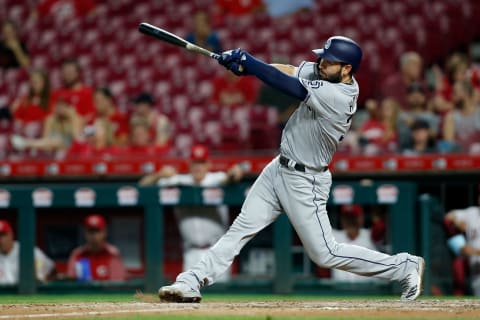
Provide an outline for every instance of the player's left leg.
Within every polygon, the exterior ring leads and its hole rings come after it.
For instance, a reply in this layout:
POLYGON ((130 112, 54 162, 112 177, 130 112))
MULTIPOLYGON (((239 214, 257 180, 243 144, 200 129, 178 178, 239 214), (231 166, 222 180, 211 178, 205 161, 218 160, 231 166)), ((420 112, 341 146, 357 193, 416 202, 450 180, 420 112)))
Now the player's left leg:
POLYGON ((235 257, 249 240, 251 240, 256 234, 269 225, 281 214, 281 210, 275 189, 277 184, 278 174, 278 160, 273 160, 262 172, 248 193, 240 213, 224 236, 212 247, 208 250, 200 261, 187 271, 179 274, 174 284, 160 288, 159 293, 160 299, 164 301, 177 302, 198 302, 201 298, 200 289, 217 281, 222 274, 229 268, 235 257))
POLYGON ((312 175, 302 173, 285 168, 281 168, 281 175, 283 182, 278 189, 278 193, 280 201, 311 259, 318 265, 330 268, 335 268, 367 276, 372 276, 384 279, 400 281, 406 286, 402 295, 402 300, 413 300, 420 294, 424 263, 422 258, 410 255, 406 253, 400 253, 392 256, 357 246, 337 243, 333 236, 326 208, 327 201, 331 184, 331 175, 328 171, 323 173, 312 175))

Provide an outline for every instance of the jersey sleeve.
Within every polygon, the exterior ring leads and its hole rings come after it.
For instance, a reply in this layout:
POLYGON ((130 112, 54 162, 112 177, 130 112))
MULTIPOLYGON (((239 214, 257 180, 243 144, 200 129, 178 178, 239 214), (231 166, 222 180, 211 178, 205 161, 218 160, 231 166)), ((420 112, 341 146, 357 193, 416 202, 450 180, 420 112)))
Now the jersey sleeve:
POLYGON ((228 176, 226 172, 222 172, 220 171, 218 172, 212 172, 208 173, 202 184, 202 186, 207 187, 215 187, 220 186, 227 182, 226 181, 228 176))
POLYGON ((188 186, 193 185, 193 180, 190 175, 186 174, 178 174, 171 177, 166 178, 162 178, 158 180, 157 185, 160 186, 166 187, 171 186, 181 186, 179 185, 188 186))
POLYGON ((329 118, 340 111, 334 107, 336 97, 340 97, 341 95, 338 91, 336 85, 327 81, 319 80, 314 68, 315 64, 311 62, 303 62, 297 69, 296 75, 302 85, 307 91, 307 95, 303 102, 310 108, 316 111, 321 116, 325 118, 329 118))
POLYGON ((48 275, 53 271, 54 267, 54 262, 42 251, 38 248, 35 248, 34 252, 35 260, 36 275, 38 280, 45 281, 48 275))
POLYGON ((459 221, 464 223, 469 224, 471 219, 474 219, 476 216, 475 207, 468 207, 470 208, 462 209, 458 209, 453 211, 454 218, 459 221))

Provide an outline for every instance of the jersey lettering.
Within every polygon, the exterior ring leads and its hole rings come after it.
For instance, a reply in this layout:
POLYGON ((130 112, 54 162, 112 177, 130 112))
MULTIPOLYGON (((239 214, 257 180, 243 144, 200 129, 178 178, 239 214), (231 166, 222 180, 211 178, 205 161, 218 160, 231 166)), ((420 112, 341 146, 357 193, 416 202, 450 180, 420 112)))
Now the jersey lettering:
POLYGON ((323 81, 315 80, 313 81, 308 81, 308 85, 313 89, 316 89, 320 87, 321 86, 323 86, 323 81))

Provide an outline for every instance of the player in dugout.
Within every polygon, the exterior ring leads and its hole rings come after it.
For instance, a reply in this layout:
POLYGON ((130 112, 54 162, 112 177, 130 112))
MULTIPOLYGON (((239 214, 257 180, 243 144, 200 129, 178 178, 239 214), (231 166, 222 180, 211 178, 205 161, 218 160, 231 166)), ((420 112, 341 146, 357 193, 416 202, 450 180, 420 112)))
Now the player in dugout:
MULTIPOLYGON (((203 256, 213 244, 215 244, 226 231, 229 222, 228 207, 224 205, 210 206, 174 206, 175 216, 178 222, 180 234, 183 242, 183 271, 188 270, 198 263, 203 256)), ((156 184, 163 187, 174 186, 188 186, 219 187, 228 183, 239 181, 243 176, 248 167, 244 164, 235 165, 227 172, 220 171, 214 172, 210 171, 211 165, 209 158, 209 152, 206 146, 202 145, 195 145, 191 148, 190 155, 190 172, 185 174, 180 174, 172 167, 166 166, 156 173, 151 174, 142 178, 139 183, 141 185, 149 185, 156 184)), ((217 281, 222 282, 229 281, 230 275, 228 270, 221 275, 217 281)))
MULTIPOLYGON (((449 247, 457 257, 468 257, 469 269, 471 281, 471 287, 475 296, 480 296, 480 214, 480 187, 479 185, 478 206, 473 206, 463 209, 450 210, 445 217, 445 223, 454 225, 461 233, 455 235, 450 237, 447 242, 449 247)), ((458 272, 460 270, 454 270, 458 272)))
POLYGON ((317 57, 317 62, 304 62, 298 67, 290 65, 267 64, 240 48, 224 52, 217 61, 237 76, 253 75, 267 84, 296 98, 301 102, 286 124, 282 134, 280 153, 263 170, 248 193, 240 213, 227 232, 203 257, 193 268, 177 276, 175 283, 159 288, 159 300, 174 302, 199 302, 202 298, 200 289, 213 283, 231 264, 234 258, 251 238, 273 222, 284 212, 288 217, 310 257, 317 265, 329 268, 336 268, 362 275, 400 282, 402 288, 401 301, 412 301, 421 294, 425 264, 424 259, 405 252, 389 255, 357 246, 337 242, 334 237, 326 209, 332 178, 328 167, 338 146, 350 128, 352 119, 357 109, 359 87, 354 75, 361 63, 362 51, 359 45, 351 39, 341 36, 334 36, 329 38, 321 49, 312 50, 317 57))
MULTIPOLYGON (((0 220, 0 285, 10 285, 18 283, 19 275, 19 262, 20 246, 19 242, 14 240, 14 235, 13 230, 10 224, 7 220, 0 220)), ((51 280, 55 273, 55 266, 53 261, 42 252, 39 248, 35 247, 34 252, 34 258, 36 274, 36 278, 41 281, 51 280)))
POLYGON ((86 217, 84 223, 86 244, 79 247, 73 250, 68 260, 67 273, 69 277, 77 279, 81 281, 122 281, 126 280, 127 275, 119 250, 114 246, 106 241, 107 236, 106 223, 105 218, 98 214, 93 214, 86 217))

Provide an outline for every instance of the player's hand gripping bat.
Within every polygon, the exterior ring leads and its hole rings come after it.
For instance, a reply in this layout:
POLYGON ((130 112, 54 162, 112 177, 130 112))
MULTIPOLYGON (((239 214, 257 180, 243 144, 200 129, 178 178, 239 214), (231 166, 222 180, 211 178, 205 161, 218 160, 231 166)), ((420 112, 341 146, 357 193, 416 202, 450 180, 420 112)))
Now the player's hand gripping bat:
POLYGON ((140 32, 158 39, 174 45, 182 47, 190 51, 198 53, 209 57, 218 60, 219 55, 210 51, 206 49, 191 43, 180 37, 165 30, 150 24, 146 23, 141 23, 139 26, 139 30, 140 32))

